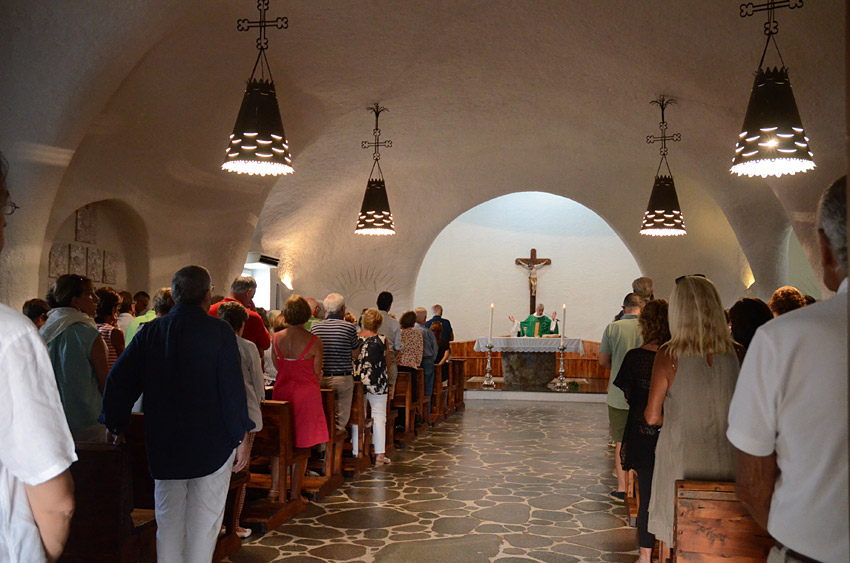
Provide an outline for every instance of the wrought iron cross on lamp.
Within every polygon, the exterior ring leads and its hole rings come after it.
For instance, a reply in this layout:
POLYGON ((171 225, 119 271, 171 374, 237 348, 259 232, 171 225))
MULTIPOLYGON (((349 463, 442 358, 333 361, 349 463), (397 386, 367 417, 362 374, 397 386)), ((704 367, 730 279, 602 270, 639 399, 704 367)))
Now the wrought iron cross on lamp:
POLYGON ((374 148, 373 163, 360 211, 355 233, 363 235, 395 235, 395 230, 392 213, 391 213, 384 179, 380 164, 380 147, 392 148, 392 140, 380 141, 379 115, 388 109, 376 103, 366 109, 373 112, 375 116, 375 126, 373 130, 374 141, 361 141, 361 149, 374 148), (378 174, 375 176, 376 167, 378 174))
POLYGON ((644 216, 640 234, 652 236, 677 236, 687 234, 673 179, 667 159, 668 152, 667 141, 677 142, 681 140, 681 133, 667 134, 667 124, 665 117, 665 110, 669 105, 677 103, 674 99, 661 95, 658 99, 651 101, 651 104, 658 105, 661 111, 660 136, 648 135, 645 140, 649 145, 659 141, 662 145, 659 151, 661 158, 658 166, 650 199, 644 216), (659 174, 662 164, 666 165, 668 175, 659 174))
POLYGON ((288 17, 278 17, 271 21, 267 20, 266 13, 269 8, 269 0, 258 0, 257 5, 260 15, 258 20, 241 19, 237 20, 237 31, 260 30, 256 45, 259 52, 245 91, 242 102, 226 152, 226 157, 221 167, 225 171, 255 175, 283 175, 292 173, 291 156, 283 127, 270 68, 266 54, 268 47, 266 29, 271 26, 280 29, 288 29, 288 17), (258 66, 260 70, 260 78, 255 78, 258 66))

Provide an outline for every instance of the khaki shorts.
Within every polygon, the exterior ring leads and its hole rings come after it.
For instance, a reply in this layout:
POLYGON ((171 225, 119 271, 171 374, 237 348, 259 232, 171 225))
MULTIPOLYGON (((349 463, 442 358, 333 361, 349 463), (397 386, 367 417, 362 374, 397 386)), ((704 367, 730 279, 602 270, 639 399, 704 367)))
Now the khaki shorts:
POLYGON ((622 442, 629 411, 628 409, 620 409, 612 407, 608 404, 608 412, 610 435, 613 442, 622 442))

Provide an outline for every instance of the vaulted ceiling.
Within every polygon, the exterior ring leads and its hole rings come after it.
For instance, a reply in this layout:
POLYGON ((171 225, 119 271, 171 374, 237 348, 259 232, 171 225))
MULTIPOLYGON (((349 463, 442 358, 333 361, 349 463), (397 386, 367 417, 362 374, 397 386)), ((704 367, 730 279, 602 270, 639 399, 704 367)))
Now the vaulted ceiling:
POLYGON ((46 250, 60 224, 78 207, 94 201, 118 199, 136 210, 145 228, 138 241, 150 254, 148 288, 164 284, 176 268, 191 262, 207 265, 222 284, 239 271, 248 249, 279 257, 298 285, 317 295, 358 281, 348 274, 365 265, 388 273, 395 292, 411 298, 419 266, 433 239, 455 217, 481 202, 515 191, 546 191, 574 199, 601 215, 619 233, 645 273, 658 279, 662 292, 680 273, 704 272, 716 281, 727 299, 741 293, 750 269, 762 295, 776 287, 783 277, 785 235, 792 226, 813 260, 813 214, 820 191, 845 171, 845 2, 806 2, 804 9, 778 10, 779 41, 818 166, 813 172, 779 179, 739 179, 728 174, 732 153, 764 41, 762 16, 739 18, 739 1, 380 1, 272 1, 270 16, 288 16, 289 30, 269 30, 271 64, 296 173, 275 180, 230 175, 218 170, 256 52, 254 33, 237 32, 236 19, 257 16, 254 1, 59 2, 12 0, 3 12, 0 147, 11 163, 10 185, 27 218, 10 221, 5 252, 0 257, 0 300, 18 304, 46 281, 46 250), (682 142, 672 145, 669 159, 690 234, 672 241, 637 235, 658 161, 657 146, 646 145, 645 136, 656 133, 660 114, 649 102, 662 93, 679 100, 666 114, 671 130, 682 133, 682 142), (364 108, 377 101, 391 110, 380 118, 383 135, 394 142, 381 159, 398 234, 382 238, 354 236, 353 230, 372 160, 359 142, 370 138, 374 118, 364 108))

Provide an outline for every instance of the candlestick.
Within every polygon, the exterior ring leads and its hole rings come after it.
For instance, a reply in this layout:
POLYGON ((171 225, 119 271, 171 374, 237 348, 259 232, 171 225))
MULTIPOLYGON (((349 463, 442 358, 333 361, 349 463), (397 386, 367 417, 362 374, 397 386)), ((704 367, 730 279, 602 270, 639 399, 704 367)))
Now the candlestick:
POLYGON ((492 332, 494 313, 494 303, 491 302, 490 306, 491 312, 489 325, 488 344, 488 345, 492 345, 492 332))
POLYGON ((566 316, 566 306, 564 303, 562 306, 562 322, 564 322, 564 326, 561 327, 561 347, 565 346, 564 345, 565 320, 566 316))
POLYGON ((486 371, 484 380, 482 384, 482 390, 495 390, 496 388, 495 382, 492 376, 491 353, 492 353, 493 345, 488 343, 487 350, 486 371))

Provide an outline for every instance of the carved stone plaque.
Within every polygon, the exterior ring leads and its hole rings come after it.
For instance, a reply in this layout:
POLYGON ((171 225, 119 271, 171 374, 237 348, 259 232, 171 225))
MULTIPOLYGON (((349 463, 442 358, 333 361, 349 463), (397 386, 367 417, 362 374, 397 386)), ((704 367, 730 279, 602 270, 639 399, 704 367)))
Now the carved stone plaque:
POLYGON ((113 284, 117 283, 117 266, 118 258, 116 252, 106 251, 105 250, 103 258, 103 271, 102 282, 108 284, 113 284))
POLYGON ((89 247, 87 250, 87 275, 93 282, 101 282, 103 271, 103 258, 104 250, 89 247))
POLYGON ((69 273, 82 276, 86 276, 87 272, 87 250, 85 246, 74 244, 70 244, 70 269, 69 273))
POLYGON ((76 226, 75 241, 92 244, 96 244, 97 216, 95 207, 90 205, 81 208, 76 211, 76 226))
POLYGON ((49 256, 49 269, 48 276, 51 278, 57 278, 64 274, 69 273, 69 245, 66 243, 54 243, 51 248, 49 256))

